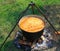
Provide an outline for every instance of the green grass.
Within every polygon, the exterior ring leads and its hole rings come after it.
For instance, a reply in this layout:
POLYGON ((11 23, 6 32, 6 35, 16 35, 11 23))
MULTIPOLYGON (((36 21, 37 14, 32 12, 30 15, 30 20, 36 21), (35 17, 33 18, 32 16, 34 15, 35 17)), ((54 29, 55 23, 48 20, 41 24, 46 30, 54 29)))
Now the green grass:
MULTIPOLYGON (((15 24, 18 18, 20 12, 25 9, 30 2, 30 1, 32 1, 36 3, 36 5, 44 7, 43 6, 46 6, 46 5, 60 5, 60 0, 0 0, 0 44, 2 44, 3 41, 4 41, 4 40, 7 37, 8 34, 11 30, 15 24)), ((11 38, 9 40, 10 41, 11 38)), ((15 32, 13 33, 14 34, 15 32)), ((4 50, 1 50, 4 51, 4 50)), ((16 29, 17 30, 17 29, 16 29)), ((4 48, 3 49, 4 49, 4 48)))

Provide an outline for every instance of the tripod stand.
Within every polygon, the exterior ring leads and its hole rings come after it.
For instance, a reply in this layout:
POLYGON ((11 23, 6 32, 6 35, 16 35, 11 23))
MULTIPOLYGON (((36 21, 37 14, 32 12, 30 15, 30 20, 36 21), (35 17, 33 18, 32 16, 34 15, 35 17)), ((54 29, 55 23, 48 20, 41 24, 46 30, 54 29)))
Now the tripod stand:
POLYGON ((57 31, 57 35, 58 34, 57 30, 56 30, 49 20, 48 21, 47 17, 39 7, 38 6, 37 7, 35 3, 31 2, 32 3, 28 4, 27 8, 25 10, 20 13, 19 18, 14 26, 4 41, 0 47, 0 51, 1 51, 1 49, 7 40, 10 36, 11 34, 14 30, 19 21, 24 14, 24 12, 25 14, 31 5, 33 15, 34 13, 34 7, 37 8, 38 12, 42 14, 43 16, 51 26, 54 30, 56 33, 57 31))

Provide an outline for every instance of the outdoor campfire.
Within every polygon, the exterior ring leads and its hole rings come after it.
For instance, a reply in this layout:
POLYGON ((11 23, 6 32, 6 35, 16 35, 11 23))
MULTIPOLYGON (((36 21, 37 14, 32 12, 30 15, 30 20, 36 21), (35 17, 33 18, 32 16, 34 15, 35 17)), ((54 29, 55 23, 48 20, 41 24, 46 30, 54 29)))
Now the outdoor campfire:
POLYGON ((28 16, 23 16, 20 20, 18 24, 18 25, 20 29, 20 31, 18 31, 15 38, 15 42, 14 42, 17 48, 27 49, 26 48, 28 49, 25 51, 28 51, 31 50, 29 51, 34 50, 38 50, 45 49, 49 47, 49 48, 53 46, 51 40, 52 42, 52 38, 51 34, 48 29, 45 29, 45 23, 46 25, 45 21, 40 17, 42 16, 34 15, 26 15, 28 16), (42 44, 41 45, 41 43, 42 43, 42 44))
POLYGON ((54 32, 55 32, 54 38, 55 37, 55 41, 56 39, 58 40, 58 37, 56 35, 59 35, 60 34, 60 32, 57 31, 52 24, 52 25, 51 22, 47 19, 47 17, 41 9, 35 5, 35 3, 31 2, 25 10, 21 12, 21 14, 19 15, 19 18, 10 33, 8 34, 8 36, 6 37, 5 41, 2 44, 0 48, 0 51, 3 46, 8 38, 8 39, 13 31, 15 29, 16 25, 18 25, 19 30, 16 32, 16 35, 14 40, 13 43, 16 47, 20 49, 24 49, 24 51, 34 51, 36 50, 38 51, 44 49, 50 48, 53 47, 52 39, 53 40, 53 35, 52 34, 51 31, 53 32, 52 30, 53 28, 54 32), (32 12, 33 14, 30 15, 24 15, 27 11, 29 8, 31 6, 32 9, 32 12), (41 17, 40 15, 34 14, 34 8, 36 8, 40 14, 42 15, 41 17), (48 25, 45 21, 46 20, 49 24, 52 27, 50 28, 51 30, 49 30, 49 28, 46 28, 46 25, 48 25), (43 19, 42 16, 45 18, 43 19), (52 29, 51 28, 52 28, 52 29))

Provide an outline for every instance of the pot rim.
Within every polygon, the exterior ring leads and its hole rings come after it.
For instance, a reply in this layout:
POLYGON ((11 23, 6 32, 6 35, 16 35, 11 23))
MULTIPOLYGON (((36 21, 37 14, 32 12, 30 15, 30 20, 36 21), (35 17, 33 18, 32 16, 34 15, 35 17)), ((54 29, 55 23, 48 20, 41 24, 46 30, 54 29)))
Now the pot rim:
POLYGON ((35 17, 41 19, 44 23, 44 28, 41 30, 36 32, 27 32, 29 33, 36 33, 42 31, 45 27, 45 21, 40 17, 42 16, 36 15, 25 15, 27 16, 23 16, 20 20, 19 19, 18 26, 20 29, 21 30, 26 32, 28 31, 26 31, 19 27, 19 23, 22 19, 22 18, 29 17, 35 17))

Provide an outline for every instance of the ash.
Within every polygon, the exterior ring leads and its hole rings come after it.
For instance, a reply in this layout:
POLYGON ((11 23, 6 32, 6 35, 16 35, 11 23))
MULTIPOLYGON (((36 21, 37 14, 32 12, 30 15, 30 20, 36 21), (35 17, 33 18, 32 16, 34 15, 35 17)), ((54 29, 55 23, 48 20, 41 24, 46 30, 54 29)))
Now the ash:
POLYGON ((53 37, 52 37, 52 31, 50 29, 47 28, 46 29, 44 29, 43 35, 40 37, 40 39, 38 39, 38 41, 36 43, 33 43, 32 47, 31 46, 32 50, 31 51, 42 51, 42 50, 45 50, 45 49, 52 48, 53 47, 52 40, 53 40, 53 37), (42 39, 42 40, 41 40, 42 39), (39 41, 40 41, 40 42, 39 41), (42 43, 41 43, 42 42, 42 43))
MULTIPOLYGON (((52 40, 53 40, 52 33, 53 32, 51 28, 45 28, 43 34, 39 39, 33 42, 33 44, 31 45, 31 47, 28 48, 28 46, 25 46, 24 49, 27 49, 26 51, 28 50, 29 51, 30 48, 30 51, 41 51, 46 49, 51 48, 53 47, 52 40), (27 48, 28 48, 28 49, 27 48)), ((16 45, 17 48, 21 48, 21 44, 18 43, 18 41, 19 39, 23 39, 23 36, 20 31, 17 32, 14 43, 16 45)), ((27 42, 26 44, 28 44, 27 42)), ((24 38, 25 39, 25 38, 24 38)), ((23 46, 22 46, 23 47, 23 46)))

